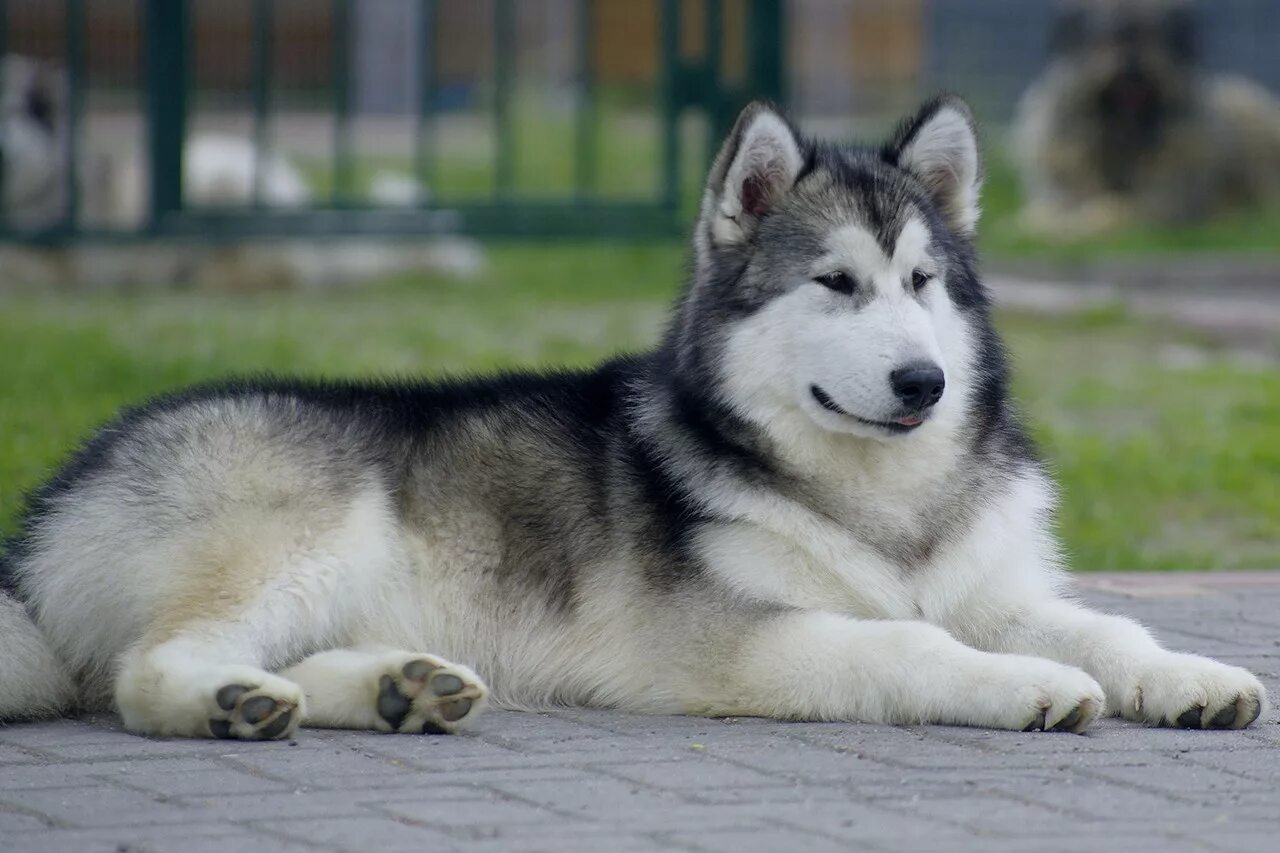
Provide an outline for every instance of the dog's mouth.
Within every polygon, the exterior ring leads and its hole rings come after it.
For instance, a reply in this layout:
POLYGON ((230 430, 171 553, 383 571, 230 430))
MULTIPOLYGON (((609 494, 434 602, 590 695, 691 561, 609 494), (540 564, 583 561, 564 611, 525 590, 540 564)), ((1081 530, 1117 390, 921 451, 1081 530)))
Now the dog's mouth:
POLYGON ((924 418, 917 414, 907 415, 889 422, 866 419, 849 412, 841 407, 817 385, 810 385, 810 392, 815 401, 826 410, 868 426, 877 427, 895 433, 907 433, 917 428, 924 423, 924 418))

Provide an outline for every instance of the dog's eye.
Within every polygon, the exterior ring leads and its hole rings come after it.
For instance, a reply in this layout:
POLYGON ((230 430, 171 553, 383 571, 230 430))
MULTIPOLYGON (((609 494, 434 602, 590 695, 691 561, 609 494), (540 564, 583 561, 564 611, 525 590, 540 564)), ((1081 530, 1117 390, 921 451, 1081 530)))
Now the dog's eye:
POLYGON ((852 294, 856 288, 856 284, 852 277, 842 271, 835 271, 816 277, 814 281, 834 291, 845 294, 852 294))
POLYGON ((919 291, 932 279, 932 276, 918 269, 912 273, 912 285, 914 290, 919 291))

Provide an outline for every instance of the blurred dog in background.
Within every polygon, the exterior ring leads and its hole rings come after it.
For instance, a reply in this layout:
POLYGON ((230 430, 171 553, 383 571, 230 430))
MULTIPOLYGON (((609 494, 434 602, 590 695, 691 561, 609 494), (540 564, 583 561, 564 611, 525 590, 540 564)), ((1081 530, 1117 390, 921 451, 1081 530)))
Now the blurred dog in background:
POLYGON ((1280 203, 1280 102, 1263 87, 1244 78, 1206 73, 1198 65, 1196 21, 1189 3, 1178 0, 1070 0, 1059 8, 1051 38, 1052 61, 1021 99, 1014 129, 1014 148, 1027 200, 1024 223, 1035 232, 1068 236, 1134 223, 1176 224, 1197 221, 1223 211, 1280 203))
POLYGON ((64 165, 68 150, 64 118, 65 89, 62 75, 56 68, 22 56, 0 56, 0 171, 2 210, 9 225, 20 230, 39 230, 58 220, 65 205, 64 165))
MULTIPOLYGON (((0 247, 1 287, 44 287, 80 284, 97 289, 145 286, 161 281, 222 290, 249 290, 356 283, 399 272, 425 271, 472 278, 483 266, 483 255, 474 240, 435 233, 413 243, 296 240, 244 246, 195 246, 173 242, 117 247, 86 244, 28 247, 20 244, 0 247)), ((0 56, 0 225, 21 235, 42 236, 69 225, 71 135, 67 76, 58 65, 22 55, 0 56)), ((198 130, 187 136, 183 154, 183 204, 197 210, 236 208, 255 202, 277 211, 299 210, 316 201, 302 166, 287 154, 270 148, 259 155, 251 138, 233 132, 198 130)), ((87 134, 82 123, 76 153, 77 225, 90 230, 127 231, 141 227, 148 217, 150 175, 146 149, 131 137, 87 134)), ((385 168, 372 175, 367 194, 368 201, 386 208, 410 208, 426 200, 429 191, 410 174, 385 168)))
MULTIPOLYGON (((8 225, 22 232, 38 232, 65 224, 69 191, 67 163, 69 152, 67 81, 64 72, 57 65, 20 55, 0 57, 0 105, 4 114, 0 126, 0 167, 3 184, 3 208, 8 225)), ((274 208, 296 208, 306 205, 312 198, 301 170, 286 157, 270 150, 258 162, 252 141, 231 134, 203 132, 189 136, 184 150, 183 183, 186 202, 197 207, 243 205, 253 200, 256 180, 259 185, 261 203, 274 208)), ((95 227, 120 228, 136 226, 145 218, 149 178, 143 152, 136 145, 107 147, 87 141, 78 150, 79 196, 82 220, 95 227)))

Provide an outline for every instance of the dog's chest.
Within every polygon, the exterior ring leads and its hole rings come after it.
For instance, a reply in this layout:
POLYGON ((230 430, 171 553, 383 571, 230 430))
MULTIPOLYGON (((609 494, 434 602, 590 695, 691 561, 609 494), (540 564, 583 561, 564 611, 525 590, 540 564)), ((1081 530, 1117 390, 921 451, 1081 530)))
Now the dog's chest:
POLYGON ((917 618, 920 614, 914 600, 912 579, 874 549, 849 537, 814 529, 793 536, 746 522, 731 522, 706 526, 698 535, 698 547, 703 563, 712 574, 735 589, 753 597, 799 607, 846 613, 865 618, 917 618))
POLYGON ((933 585, 946 582, 945 565, 951 560, 951 543, 962 539, 969 523, 964 502, 948 489, 923 489, 919 481, 870 490, 853 483, 812 500, 771 499, 751 508, 743 520, 708 525, 699 536, 700 555, 715 575, 746 593, 796 606, 846 613, 866 618, 920 618, 923 614, 921 602, 933 599, 933 585))

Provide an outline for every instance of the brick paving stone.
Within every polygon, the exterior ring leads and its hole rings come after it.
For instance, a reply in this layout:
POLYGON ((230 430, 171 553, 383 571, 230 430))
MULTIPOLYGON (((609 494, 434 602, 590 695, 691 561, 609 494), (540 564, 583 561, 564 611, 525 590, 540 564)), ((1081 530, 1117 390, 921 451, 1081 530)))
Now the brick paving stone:
POLYGON ((411 825, 389 816, 374 815, 351 818, 341 817, 303 820, 287 819, 272 821, 270 827, 272 832, 282 837, 339 850, 354 851, 376 850, 380 853, 416 853, 463 850, 462 842, 441 831, 426 827, 411 825))
MULTIPOLYGON (((464 737, 398 737, 359 732, 303 731, 293 745, 146 739, 130 735, 110 716, 0 727, 0 849, 35 853, 211 851, 511 851, 686 851, 749 853, 782 849, 903 851, 1256 850, 1274 851, 1280 828, 1280 720, 1273 709, 1247 733, 1155 730, 1106 719, 1086 736, 1011 733, 947 727, 903 727, 642 716, 581 709, 542 714, 490 712, 464 737)), ((1280 573, 1250 575, 1082 576, 1085 597, 1108 611, 1131 614, 1154 627, 1172 645, 1250 667, 1280 699, 1280 573)))

